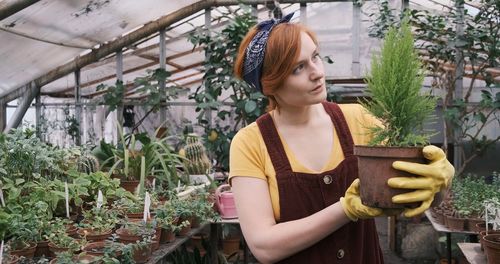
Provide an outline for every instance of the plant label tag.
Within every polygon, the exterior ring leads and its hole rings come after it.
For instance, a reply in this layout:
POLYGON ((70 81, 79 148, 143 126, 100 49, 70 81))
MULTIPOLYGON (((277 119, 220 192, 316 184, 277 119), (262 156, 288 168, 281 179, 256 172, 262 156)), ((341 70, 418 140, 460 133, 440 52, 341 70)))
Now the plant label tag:
MULTIPOLYGON (((0 200, 2 207, 5 207, 5 203, 2 189, 0 186, 0 200)), ((1 257, 0 259, 0 264, 1 264, 1 257)))
POLYGON ((69 195, 68 184, 69 183, 65 182, 65 203, 66 211, 66 215, 68 219, 70 218, 69 205, 69 195))
POLYGON ((146 192, 145 197, 144 207, 143 218, 144 222, 147 223, 147 221, 150 217, 150 209, 151 199, 149 193, 150 192, 146 192))
POLYGON ((4 242, 2 239, 0 246, 0 264, 2 263, 3 257, 3 252, 4 242))
POLYGON ((101 191, 102 190, 98 190, 97 204, 97 208, 101 209, 100 208, 102 207, 103 201, 103 195, 101 191))

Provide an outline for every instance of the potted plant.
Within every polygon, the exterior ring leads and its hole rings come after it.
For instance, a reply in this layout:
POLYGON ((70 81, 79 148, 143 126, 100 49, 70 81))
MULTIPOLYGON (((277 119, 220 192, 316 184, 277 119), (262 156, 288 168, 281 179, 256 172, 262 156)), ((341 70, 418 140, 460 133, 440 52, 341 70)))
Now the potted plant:
POLYGON ((180 154, 185 158, 184 163, 184 167, 189 176, 189 182, 194 185, 202 184, 212 181, 214 177, 209 175, 209 171, 211 167, 211 163, 206 153, 205 148, 201 142, 196 134, 192 133, 186 136, 186 144, 182 150, 181 148, 180 154))
POLYGON ((235 253, 239 252, 240 246, 241 236, 241 232, 237 225, 231 224, 223 224, 222 227, 222 239, 223 253, 226 255, 232 255, 235 253))
POLYGON ((176 211, 170 202, 166 202, 166 203, 156 209, 156 213, 155 218, 157 222, 158 226, 162 228, 160 240, 161 244, 169 243, 175 241, 175 234, 185 227, 189 226, 189 221, 180 222, 178 217, 176 215, 176 211))
POLYGON ((390 29, 384 40, 380 56, 374 55, 371 64, 371 72, 367 78, 367 92, 371 96, 370 100, 364 100, 360 103, 375 117, 381 121, 383 126, 378 126, 369 128, 373 135, 373 139, 368 146, 356 145, 353 153, 358 156, 359 177, 361 182, 360 193, 363 204, 373 207, 384 208, 403 208, 410 205, 392 203, 391 198, 396 195, 407 192, 407 190, 388 188, 387 179, 397 176, 416 176, 411 174, 393 169, 392 164, 396 160, 425 163, 421 146, 428 144, 430 134, 424 133, 423 124, 435 110, 436 100, 429 96, 420 94, 424 76, 422 72, 421 64, 413 47, 414 43, 410 27, 406 21, 398 31, 395 27, 390 29))
POLYGON ((101 209, 95 206, 89 210, 83 211, 83 219, 80 223, 78 233, 81 237, 93 242, 106 240, 112 233, 112 232, 115 227, 119 222, 118 215, 117 211, 106 206, 107 205, 102 205, 101 209))
POLYGON ((152 251, 152 240, 155 233, 156 232, 154 223, 141 221, 142 222, 127 222, 120 228, 115 231, 118 236, 120 241, 121 242, 126 245, 133 244, 132 253, 133 259, 138 263, 144 263, 148 260, 151 255, 152 251))
POLYGON ((48 238, 49 242, 48 244, 51 255, 51 257, 55 257, 59 253, 68 251, 74 253, 78 253, 81 249, 85 242, 81 240, 73 238, 66 234, 65 230, 64 229, 60 230, 57 230, 51 234, 50 234, 48 238))

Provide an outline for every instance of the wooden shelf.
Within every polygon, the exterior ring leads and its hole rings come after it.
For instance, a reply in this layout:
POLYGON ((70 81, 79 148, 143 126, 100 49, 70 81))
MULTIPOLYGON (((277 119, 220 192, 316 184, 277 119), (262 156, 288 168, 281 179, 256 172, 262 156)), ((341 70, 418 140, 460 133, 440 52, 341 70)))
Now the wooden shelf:
POLYGON ((148 264, 152 264, 163 263, 164 258, 170 254, 190 239, 192 236, 197 234, 204 228, 209 224, 205 223, 200 226, 200 227, 192 229, 186 236, 178 237, 176 237, 176 240, 170 243, 164 244, 160 244, 160 247, 155 251, 153 253, 150 259, 147 263, 148 264))
POLYGON ((487 263, 486 256, 485 256, 483 251, 481 251, 479 243, 457 243, 460 249, 467 260, 470 264, 485 264, 487 263))
POLYGON ((477 234, 477 232, 472 231, 460 230, 450 229, 448 228, 444 225, 437 223, 433 216, 431 214, 430 210, 425 211, 425 213, 426 216, 432 224, 434 229, 439 232, 451 233, 470 234, 477 234))

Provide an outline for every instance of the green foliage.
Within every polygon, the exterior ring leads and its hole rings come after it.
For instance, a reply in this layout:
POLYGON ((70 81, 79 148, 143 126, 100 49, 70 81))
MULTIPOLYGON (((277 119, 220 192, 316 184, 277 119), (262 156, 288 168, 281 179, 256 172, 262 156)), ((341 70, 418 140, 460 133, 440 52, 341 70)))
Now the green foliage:
POLYGON ((79 226, 83 228, 89 229, 98 233, 103 233, 111 230, 115 228, 115 227, 119 222, 118 211, 104 205, 100 208, 94 205, 91 209, 82 211, 83 219, 80 223, 79 226))
POLYGON ((500 125, 500 116, 498 112, 500 108, 500 82, 494 78, 494 69, 500 67, 500 41, 500 2, 495 0, 482 0, 478 5, 478 12, 474 14, 469 14, 462 1, 455 1, 455 7, 440 13, 432 13, 424 10, 420 11, 412 10, 411 14, 412 24, 415 28, 415 35, 423 54, 429 58, 426 65, 427 69, 432 75, 434 88, 444 90, 443 107, 446 125, 448 129, 443 146, 447 145, 449 140, 461 149, 463 162, 457 169, 457 174, 462 173, 468 164, 474 159, 482 155, 488 149, 500 140, 500 136, 485 136, 484 130, 490 122, 500 125), (462 66, 466 77, 470 80, 469 85, 464 85, 463 95, 457 96, 455 92, 456 82, 463 82, 455 74, 455 70, 449 67, 462 66), (478 101, 472 95, 481 85, 480 80, 485 81, 486 87, 481 88, 481 97, 478 101), (466 151, 464 141, 471 141, 472 151, 466 151))
POLYGON ((461 217, 470 217, 483 218, 484 212, 484 202, 491 199, 500 199, 500 192, 497 191, 500 187, 500 175, 496 172, 492 172, 492 179, 491 183, 486 182, 486 178, 471 174, 455 179, 452 186, 453 200, 453 205, 461 217))
POLYGON ((229 165, 229 146, 231 140, 239 128, 256 120, 260 115, 264 113, 267 100, 260 92, 256 91, 246 83, 233 76, 233 67, 238 48, 241 41, 250 28, 256 23, 255 17, 251 14, 251 7, 242 5, 234 14, 225 14, 223 17, 228 19, 228 25, 220 32, 210 32, 205 29, 199 29, 188 38, 196 46, 203 46, 206 56, 204 64, 205 70, 202 85, 189 97, 195 100, 197 104, 198 120, 199 124, 203 126, 207 135, 214 130, 219 135, 216 140, 206 140, 205 143, 208 151, 212 153, 218 168, 228 171, 229 165), (216 116, 211 117, 205 113, 217 110, 216 116), (226 111, 223 106, 230 106, 235 108, 226 111), (226 98, 221 95, 228 92, 232 95, 226 98), (231 125, 222 125, 229 120, 231 125))
POLYGON ((429 96, 420 94, 423 78, 421 64, 413 47, 413 42, 410 26, 405 22, 400 30, 392 27, 385 37, 380 56, 376 55, 372 56, 371 72, 367 78, 368 87, 367 91, 372 99, 361 101, 365 108, 377 118, 383 122, 384 128, 376 127, 372 129, 374 137, 370 144, 375 145, 384 144, 388 146, 411 146, 427 144, 430 135, 423 133, 423 123, 432 113, 436 105, 436 100, 429 96))

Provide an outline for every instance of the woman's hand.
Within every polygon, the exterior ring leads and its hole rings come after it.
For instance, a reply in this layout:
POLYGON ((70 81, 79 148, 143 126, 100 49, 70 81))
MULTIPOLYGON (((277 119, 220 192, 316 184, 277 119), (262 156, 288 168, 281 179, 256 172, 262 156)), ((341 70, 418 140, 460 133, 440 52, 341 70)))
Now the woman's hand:
POLYGON ((401 203, 422 202, 419 207, 410 209, 405 209, 404 212, 405 217, 412 217, 420 214, 429 208, 434 198, 435 194, 450 186, 455 172, 454 168, 447 159, 443 150, 435 146, 430 145, 423 148, 423 154, 426 159, 430 160, 430 164, 425 164, 397 161, 393 163, 393 168, 411 173, 423 177, 395 177, 388 180, 388 185, 393 188, 412 189, 416 189, 415 191, 394 196, 391 200, 395 203, 401 203))
POLYGON ((346 191, 345 196, 340 198, 340 201, 345 213, 351 221, 356 221, 360 218, 363 219, 375 217, 382 215, 383 213, 382 209, 369 207, 362 204, 359 192, 360 179, 357 179, 352 182, 350 186, 346 191))

